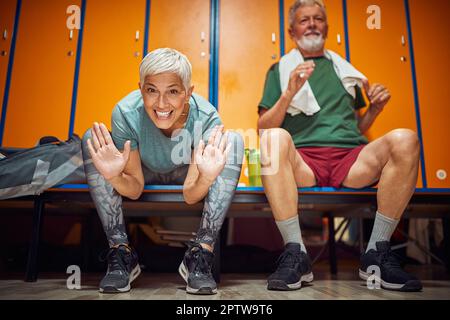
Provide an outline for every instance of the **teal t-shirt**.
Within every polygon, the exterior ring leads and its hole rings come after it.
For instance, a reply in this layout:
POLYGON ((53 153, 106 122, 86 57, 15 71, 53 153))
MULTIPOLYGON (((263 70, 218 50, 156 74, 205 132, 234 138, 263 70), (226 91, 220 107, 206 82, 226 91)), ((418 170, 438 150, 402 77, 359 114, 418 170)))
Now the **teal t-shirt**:
MULTIPOLYGON (((356 94, 356 98, 352 97, 343 86, 341 81, 335 71, 332 61, 323 56, 321 57, 305 59, 305 61, 313 59, 316 67, 308 81, 321 110, 310 117, 303 113, 293 116, 287 113, 281 126, 290 133, 297 148, 304 147, 313 147, 317 146, 326 147, 336 147, 351 148, 368 143, 367 139, 362 135, 358 127, 358 122, 354 111, 365 106, 365 102, 361 90, 357 85, 355 88, 356 94)), ((275 63, 267 73, 263 96, 258 108, 271 109, 282 95, 280 81, 279 64, 275 63)))
POLYGON ((142 97, 140 90, 135 90, 122 99, 114 108, 112 114, 112 137, 115 144, 119 150, 123 150, 124 144, 127 140, 131 140, 131 150, 139 149, 139 152, 142 164, 154 172, 159 173, 167 173, 181 166, 189 164, 191 151, 202 137, 206 143, 210 130, 217 125, 222 124, 217 111, 209 102, 202 97, 196 94, 192 94, 189 103, 190 105, 189 112, 184 129, 170 137, 165 136, 159 128, 157 128, 145 110, 142 97))

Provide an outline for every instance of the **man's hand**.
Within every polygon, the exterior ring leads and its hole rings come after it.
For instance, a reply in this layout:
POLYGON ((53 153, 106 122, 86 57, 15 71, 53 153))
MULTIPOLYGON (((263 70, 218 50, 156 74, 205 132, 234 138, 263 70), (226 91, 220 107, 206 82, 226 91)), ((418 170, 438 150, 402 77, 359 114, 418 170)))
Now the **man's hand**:
POLYGON ((366 95, 368 97, 370 104, 370 109, 376 112, 376 114, 380 113, 391 97, 389 90, 382 85, 378 84, 370 85, 368 79, 363 79, 363 84, 366 95))
POLYGON ((315 63, 311 60, 303 63, 299 65, 291 72, 287 90, 286 93, 291 100, 302 87, 312 74, 315 68, 315 63))
POLYGON ((130 153, 130 140, 125 142, 123 154, 116 148, 109 132, 104 124, 95 123, 91 129, 93 144, 89 138, 87 143, 94 165, 99 172, 106 180, 110 180, 120 175, 123 171, 129 159, 130 153))
POLYGON ((222 133, 224 126, 222 125, 214 128, 211 133, 206 146, 203 140, 201 140, 195 153, 195 160, 199 173, 199 177, 204 179, 212 184, 213 182, 221 172, 225 166, 228 155, 231 148, 231 144, 227 144, 227 135, 222 133))

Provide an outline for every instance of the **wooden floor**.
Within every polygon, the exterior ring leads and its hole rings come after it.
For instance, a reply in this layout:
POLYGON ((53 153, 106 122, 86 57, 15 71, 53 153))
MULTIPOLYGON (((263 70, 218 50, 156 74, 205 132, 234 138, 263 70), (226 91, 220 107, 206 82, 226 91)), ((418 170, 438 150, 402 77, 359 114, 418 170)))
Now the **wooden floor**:
POLYGON ((422 292, 416 293, 404 293, 382 290, 369 290, 363 281, 358 280, 355 273, 341 273, 338 278, 333 279, 328 273, 315 273, 315 280, 311 285, 305 286, 300 290, 288 292, 276 292, 266 290, 266 274, 223 274, 218 294, 211 296, 195 296, 186 293, 184 283, 178 274, 158 274, 144 273, 134 282, 132 291, 128 293, 116 294, 99 294, 98 289, 98 284, 103 274, 90 274, 82 276, 80 290, 68 290, 66 286, 66 274, 54 275, 48 274, 40 275, 40 279, 34 283, 27 283, 22 280, 23 275, 10 279, 0 280, 0 299, 12 299, 16 300, 31 299, 79 299, 83 300, 112 299, 204 300, 216 300, 220 299, 239 300, 280 300, 341 299, 353 299, 357 300, 364 299, 390 300, 401 299, 450 300, 450 280, 423 280, 424 288, 422 292))

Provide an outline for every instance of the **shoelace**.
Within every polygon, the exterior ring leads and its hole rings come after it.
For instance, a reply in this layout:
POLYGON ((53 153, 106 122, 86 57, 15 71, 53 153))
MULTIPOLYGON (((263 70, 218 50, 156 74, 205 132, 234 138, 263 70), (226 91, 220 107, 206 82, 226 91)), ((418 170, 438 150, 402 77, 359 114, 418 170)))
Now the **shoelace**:
POLYGON ((199 274, 210 274, 209 265, 203 252, 203 248, 198 244, 192 242, 188 244, 190 252, 192 253, 193 258, 195 262, 193 272, 199 274))
POLYGON ((391 248, 387 248, 387 250, 382 252, 381 255, 381 264, 383 264, 387 266, 387 267, 401 269, 400 261, 401 259, 396 253, 392 252, 391 248))
POLYGON ((121 247, 114 248, 116 247, 112 247, 102 253, 100 257, 100 261, 104 261, 107 260, 108 262, 108 268, 111 273, 111 271, 122 270, 120 271, 126 270, 126 257, 123 251, 118 249, 121 247))
POLYGON ((294 252, 290 250, 285 250, 282 254, 277 260, 278 269, 279 268, 291 268, 295 267, 295 264, 300 262, 299 256, 294 252))

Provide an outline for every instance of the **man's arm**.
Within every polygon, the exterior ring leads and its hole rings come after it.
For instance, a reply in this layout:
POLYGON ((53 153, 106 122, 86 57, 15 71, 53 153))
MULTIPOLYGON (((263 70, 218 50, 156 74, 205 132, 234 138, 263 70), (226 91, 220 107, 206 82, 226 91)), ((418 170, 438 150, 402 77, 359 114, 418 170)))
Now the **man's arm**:
POLYGON ((313 61, 308 61, 299 65, 291 72, 288 87, 285 92, 283 92, 278 100, 270 110, 259 110, 258 129, 267 129, 280 127, 282 124, 286 115, 287 110, 294 96, 302 87, 314 71, 315 65, 313 61))
POLYGON ((259 114, 258 125, 258 129, 267 129, 280 127, 283 122, 288 108, 292 100, 293 96, 292 96, 285 92, 281 96, 277 102, 272 108, 268 109, 260 109, 259 114))
POLYGON ((366 112, 362 115, 360 115, 359 111, 355 111, 356 116, 358 120, 358 126, 361 133, 364 134, 371 127, 375 120, 378 116, 383 110, 385 105, 387 104, 391 97, 389 90, 382 85, 378 84, 370 85, 368 80, 363 80, 364 89, 368 98, 370 103, 368 108, 366 112))
POLYGON ((380 113, 375 111, 369 105, 369 107, 365 113, 361 115, 360 111, 356 110, 355 109, 355 114, 358 120, 358 127, 361 133, 361 134, 365 134, 369 129, 372 125, 380 113))

